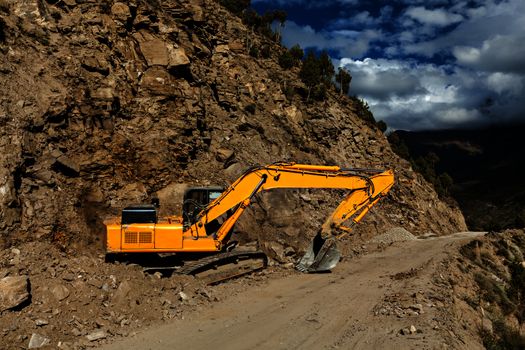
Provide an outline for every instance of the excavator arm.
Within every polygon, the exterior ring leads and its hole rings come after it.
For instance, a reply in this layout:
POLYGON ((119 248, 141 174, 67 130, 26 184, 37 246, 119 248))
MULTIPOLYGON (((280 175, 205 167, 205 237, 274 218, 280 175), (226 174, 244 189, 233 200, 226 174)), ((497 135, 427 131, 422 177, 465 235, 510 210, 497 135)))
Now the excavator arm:
POLYGON ((339 257, 332 248, 334 241, 349 233, 352 225, 360 221, 364 216, 381 198, 387 194, 394 182, 394 176, 392 170, 360 169, 348 169, 335 166, 322 166, 288 163, 277 163, 270 165, 251 169, 246 172, 223 192, 221 196, 209 204, 205 209, 200 212, 195 221, 187 230, 191 230, 191 237, 197 237, 211 233, 205 232, 206 224, 230 212, 222 224, 214 234, 218 250, 225 243, 233 226, 249 205, 256 194, 263 191, 280 188, 301 188, 346 189, 350 192, 323 225, 316 244, 312 247, 314 261, 305 262, 306 268, 301 269, 310 271, 317 262, 321 261, 315 271, 334 265, 334 260, 339 257), (322 259, 331 261, 322 264, 322 259), (345 222, 350 222, 350 226, 345 226, 345 222), (321 245, 323 249, 315 247, 321 245))

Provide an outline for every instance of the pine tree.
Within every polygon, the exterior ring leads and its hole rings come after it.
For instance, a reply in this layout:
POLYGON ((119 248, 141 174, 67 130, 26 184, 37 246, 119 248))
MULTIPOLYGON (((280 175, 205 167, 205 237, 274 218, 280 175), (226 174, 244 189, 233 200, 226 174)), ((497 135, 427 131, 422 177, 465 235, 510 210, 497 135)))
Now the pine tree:
POLYGON ((277 32, 276 39, 277 42, 280 42, 282 35, 282 31, 284 27, 287 18, 287 14, 285 11, 281 10, 277 10, 273 11, 273 19, 279 23, 279 28, 277 32))
POLYGON ((387 124, 383 120, 379 120, 376 124, 380 131, 384 133, 388 128, 387 124))
POLYGON ((310 95, 313 87, 320 83, 321 79, 321 68, 318 60, 315 56, 313 52, 309 52, 306 57, 301 68, 299 75, 303 83, 307 86, 308 90, 307 102, 309 101, 310 95))
POLYGON ((297 62, 302 60, 304 56, 304 52, 302 48, 298 45, 300 44, 295 44, 297 45, 292 46, 289 51, 292 56, 297 62))
POLYGON ((220 0, 220 4, 236 15, 239 16, 246 10, 250 7, 250 0, 220 0))
POLYGON ((336 77, 336 81, 339 86, 341 95, 342 94, 348 94, 350 85, 352 78, 352 77, 348 71, 344 68, 339 67, 336 77))
POLYGON ((246 46, 248 51, 252 56, 256 57, 257 55, 252 54, 257 48, 253 48, 254 41, 253 39, 255 30, 261 26, 261 17, 252 9, 248 9, 244 11, 242 19, 244 24, 251 30, 246 30, 246 46))
POLYGON ((262 21, 261 17, 257 14, 255 10, 251 9, 247 9, 243 14, 243 20, 244 24, 254 30, 260 27, 262 22, 262 21))
POLYGON ((284 69, 288 69, 292 68, 295 64, 295 60, 291 53, 288 51, 284 51, 279 57, 279 65, 284 69))
POLYGON ((333 76, 335 71, 334 68, 332 61, 326 50, 323 50, 320 55, 318 60, 319 62, 320 72, 321 76, 326 83, 330 82, 333 76))

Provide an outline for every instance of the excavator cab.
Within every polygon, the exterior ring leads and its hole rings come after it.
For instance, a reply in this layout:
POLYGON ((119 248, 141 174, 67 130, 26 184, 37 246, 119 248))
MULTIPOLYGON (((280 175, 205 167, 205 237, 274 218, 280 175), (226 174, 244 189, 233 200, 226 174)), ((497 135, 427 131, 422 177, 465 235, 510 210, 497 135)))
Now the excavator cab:
POLYGON ((185 191, 183 201, 183 224, 184 230, 192 225, 197 221, 197 217, 200 212, 208 206, 208 204, 220 196, 224 190, 224 188, 216 186, 211 187, 192 187, 185 191))

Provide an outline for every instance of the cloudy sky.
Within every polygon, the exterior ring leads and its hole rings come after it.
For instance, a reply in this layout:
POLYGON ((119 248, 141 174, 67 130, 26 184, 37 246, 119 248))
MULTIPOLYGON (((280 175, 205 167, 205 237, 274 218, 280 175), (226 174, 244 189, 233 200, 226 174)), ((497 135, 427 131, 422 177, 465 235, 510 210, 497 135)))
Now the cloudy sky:
POLYGON ((350 93, 364 98, 369 104, 377 120, 385 120, 392 129, 416 130, 465 127, 494 123, 525 120, 525 0, 470 0, 466 1, 424 0, 361 1, 355 0, 307 1, 299 0, 252 0, 252 6, 259 12, 279 8, 287 12, 288 16, 283 35, 283 43, 289 47, 297 43, 307 49, 328 50, 336 66, 345 66, 353 77, 350 93))

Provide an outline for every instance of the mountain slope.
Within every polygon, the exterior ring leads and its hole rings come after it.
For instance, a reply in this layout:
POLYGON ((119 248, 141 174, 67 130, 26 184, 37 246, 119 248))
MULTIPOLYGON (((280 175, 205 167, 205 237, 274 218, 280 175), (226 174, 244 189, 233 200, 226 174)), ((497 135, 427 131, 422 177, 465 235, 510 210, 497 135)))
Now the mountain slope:
MULTIPOLYGON (((228 184, 249 166, 282 161, 333 164, 344 166, 391 166, 396 170, 397 184, 391 195, 357 230, 360 235, 369 236, 392 226, 403 226, 415 233, 435 232, 439 234, 466 229, 460 210, 440 201, 429 184, 408 168, 408 163, 394 155, 383 135, 356 116, 352 102, 330 90, 326 101, 307 104, 298 93, 289 100, 283 93, 284 85, 303 89, 295 71, 284 71, 277 65, 277 56, 282 48, 262 37, 252 34, 238 19, 212 1, 140 1, 129 3, 70 0, 61 2, 26 0, 3 2, 0 12, 2 28, 0 83, 3 87, 0 105, 1 140, 0 175, 2 182, 0 201, 0 226, 3 245, 29 240, 46 239, 71 249, 99 248, 103 233, 102 219, 117 213, 123 205, 147 200, 156 192, 171 194, 179 184, 228 184), (248 55, 245 43, 247 39, 258 45, 271 45, 272 57, 255 59, 248 55)), ((318 229, 330 206, 336 205, 332 195, 305 192, 300 195, 278 192, 262 197, 239 225, 239 230, 251 237, 300 246, 318 229)), ((161 203, 165 211, 173 209, 173 203, 161 203)))

